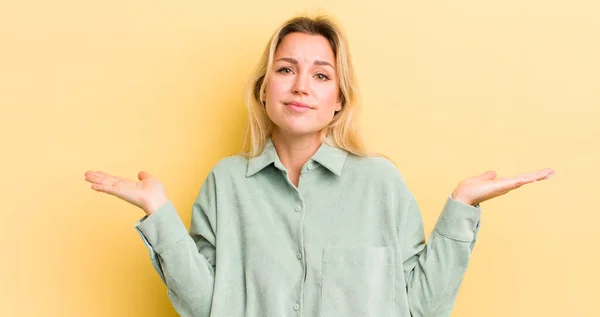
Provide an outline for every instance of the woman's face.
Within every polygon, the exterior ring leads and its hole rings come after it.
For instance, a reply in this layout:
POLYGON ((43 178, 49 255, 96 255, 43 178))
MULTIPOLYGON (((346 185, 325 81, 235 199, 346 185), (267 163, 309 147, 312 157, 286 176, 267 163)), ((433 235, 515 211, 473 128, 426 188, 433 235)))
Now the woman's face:
POLYGON ((341 110, 341 103, 338 99, 339 88, 335 65, 335 58, 331 47, 327 39, 320 35, 312 35, 296 32, 285 36, 276 51, 272 72, 267 74, 268 80, 263 98, 266 102, 266 112, 276 127, 275 132, 297 135, 304 135, 319 132, 331 122, 335 112, 341 110))

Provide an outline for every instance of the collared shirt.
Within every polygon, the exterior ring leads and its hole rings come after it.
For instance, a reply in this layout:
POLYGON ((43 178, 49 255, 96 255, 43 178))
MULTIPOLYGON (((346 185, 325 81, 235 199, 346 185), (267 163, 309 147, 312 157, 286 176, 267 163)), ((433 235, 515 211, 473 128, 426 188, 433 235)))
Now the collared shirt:
POLYGON ((169 300, 180 316, 247 317, 331 317, 335 316, 418 317, 449 316, 472 252, 480 225, 481 208, 462 203, 449 196, 426 244, 421 213, 416 201, 396 166, 384 157, 361 157, 323 143, 302 168, 297 187, 292 184, 270 138, 263 153, 252 159, 235 156, 224 158, 215 165, 206 178, 193 204, 191 224, 188 232, 171 201, 137 222, 135 227, 149 251, 152 264, 166 286, 169 300))

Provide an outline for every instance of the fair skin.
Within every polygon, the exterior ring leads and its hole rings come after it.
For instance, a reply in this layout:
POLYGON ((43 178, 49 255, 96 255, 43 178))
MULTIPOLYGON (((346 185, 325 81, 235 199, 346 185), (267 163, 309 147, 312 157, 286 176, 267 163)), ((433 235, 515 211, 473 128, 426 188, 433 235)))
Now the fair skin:
MULTIPOLYGON (((335 57, 328 41, 323 36, 294 33, 285 36, 275 54, 275 61, 272 73, 267 74, 267 84, 263 98, 266 102, 266 112, 275 125, 272 137, 278 156, 288 172, 289 180, 297 187, 299 183, 300 172, 305 163, 311 158, 321 145, 320 133, 332 119, 336 111, 340 111, 342 107, 339 97, 338 79, 335 68, 335 57), (294 106, 293 102, 301 103, 294 106)), ((139 171, 138 176, 139 181, 130 180, 100 171, 86 171, 84 179, 92 184, 91 189, 117 197, 142 209, 147 215, 151 215, 161 206, 169 201, 163 183, 145 171, 139 171)), ((554 169, 546 168, 540 170, 511 177, 496 178, 496 173, 492 171, 469 177, 459 182, 452 195, 455 200, 472 205, 503 195, 526 184, 547 179, 555 173, 554 169)))
POLYGON ((300 170, 318 149, 321 144, 320 133, 331 121, 336 111, 340 111, 342 107, 339 97, 339 91, 338 80, 335 67, 335 57, 332 49, 327 39, 319 35, 312 35, 296 32, 285 36, 275 52, 272 72, 267 75, 267 84, 262 98, 266 103, 266 112, 275 127, 272 134, 272 140, 282 164, 286 167, 290 181, 297 187, 299 183, 300 170), (289 105, 292 101, 300 102, 309 107, 301 112, 289 105))

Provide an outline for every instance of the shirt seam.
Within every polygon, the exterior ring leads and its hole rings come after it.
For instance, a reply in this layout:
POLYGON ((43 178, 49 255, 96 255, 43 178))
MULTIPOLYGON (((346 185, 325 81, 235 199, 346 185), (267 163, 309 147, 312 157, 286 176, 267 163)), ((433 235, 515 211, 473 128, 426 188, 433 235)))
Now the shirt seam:
POLYGON ((457 238, 443 233, 436 228, 435 231, 437 233, 442 236, 452 240, 460 242, 469 243, 473 241, 472 239, 470 240, 466 240, 457 238))
POLYGON ((177 240, 175 240, 175 242, 168 246, 163 248, 154 248, 155 252, 156 253, 160 255, 165 252, 171 249, 178 244, 187 237, 186 236, 185 234, 184 236, 177 240))

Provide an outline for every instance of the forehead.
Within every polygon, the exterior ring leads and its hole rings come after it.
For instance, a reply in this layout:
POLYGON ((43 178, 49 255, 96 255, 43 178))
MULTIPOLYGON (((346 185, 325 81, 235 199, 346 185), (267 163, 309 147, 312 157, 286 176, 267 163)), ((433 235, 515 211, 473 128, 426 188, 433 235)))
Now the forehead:
POLYGON ((278 47, 275 53, 276 59, 282 57, 290 57, 298 59, 317 60, 315 59, 327 61, 333 64, 334 58, 333 51, 329 42, 325 37, 321 35, 307 34, 298 32, 294 32, 286 35, 278 47))

